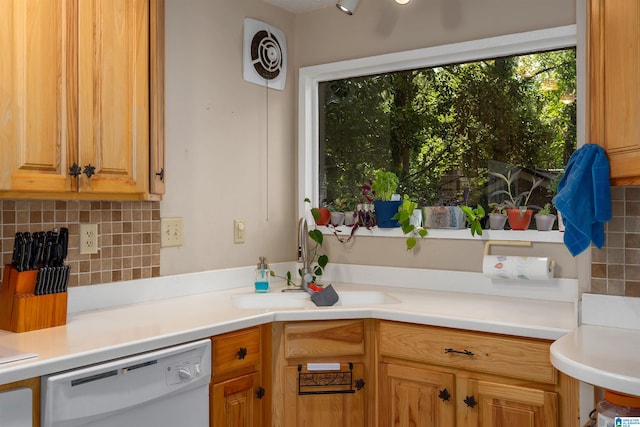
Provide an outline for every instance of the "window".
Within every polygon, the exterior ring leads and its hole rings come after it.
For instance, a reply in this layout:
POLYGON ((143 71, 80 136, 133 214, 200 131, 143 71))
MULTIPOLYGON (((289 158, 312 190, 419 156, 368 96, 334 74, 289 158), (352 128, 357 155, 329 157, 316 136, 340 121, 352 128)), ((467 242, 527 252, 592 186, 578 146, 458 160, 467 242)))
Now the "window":
MULTIPOLYGON (((531 175, 543 178, 548 182, 562 169, 576 146, 576 81, 575 26, 570 26, 402 53, 301 69, 300 136, 301 200, 310 196, 316 205, 330 203, 341 209, 352 210, 360 199, 360 187, 379 167, 396 172, 401 178, 400 193, 407 194, 424 206, 449 202, 461 199, 465 188, 469 188, 469 204, 490 202, 487 186, 489 170, 503 172, 511 166, 523 167, 531 175)), ((531 204, 544 204, 548 195, 542 189, 531 204)))

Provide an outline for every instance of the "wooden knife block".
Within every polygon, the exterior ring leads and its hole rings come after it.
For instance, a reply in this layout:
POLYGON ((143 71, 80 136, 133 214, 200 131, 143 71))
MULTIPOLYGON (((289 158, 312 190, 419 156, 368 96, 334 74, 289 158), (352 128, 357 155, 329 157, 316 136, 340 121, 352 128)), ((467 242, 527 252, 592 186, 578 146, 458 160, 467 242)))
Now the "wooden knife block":
POLYGON ((0 329, 16 332, 23 332, 57 326, 65 325, 67 316, 67 292, 39 295, 34 294, 38 270, 19 272, 12 264, 6 264, 4 268, 2 284, 0 290, 0 329))

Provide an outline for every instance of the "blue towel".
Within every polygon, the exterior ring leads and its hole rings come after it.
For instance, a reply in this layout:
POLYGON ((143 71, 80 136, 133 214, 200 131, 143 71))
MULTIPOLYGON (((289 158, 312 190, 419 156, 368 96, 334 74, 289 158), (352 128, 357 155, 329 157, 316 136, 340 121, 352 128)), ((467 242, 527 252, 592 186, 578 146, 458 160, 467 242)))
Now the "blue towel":
POLYGON ((573 153, 566 168, 565 173, 558 186, 558 193, 553 199, 553 203, 561 213, 565 226, 564 242, 570 253, 575 256, 587 249, 592 241, 600 249, 604 244, 604 222, 611 220, 610 168, 608 159, 603 149, 595 144, 585 144, 573 153))

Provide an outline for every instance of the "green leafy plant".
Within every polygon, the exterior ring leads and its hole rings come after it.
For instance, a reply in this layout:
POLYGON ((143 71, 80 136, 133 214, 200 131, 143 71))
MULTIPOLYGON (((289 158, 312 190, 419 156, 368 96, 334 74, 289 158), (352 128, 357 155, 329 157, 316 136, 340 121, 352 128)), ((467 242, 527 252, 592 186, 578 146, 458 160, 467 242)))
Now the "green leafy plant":
POLYGON ((489 208, 490 206, 491 210, 490 214, 495 214, 506 215, 506 210, 508 206, 505 202, 500 203, 492 202, 493 203, 489 203, 489 208))
POLYGON ((374 178, 371 185, 374 195, 376 199, 386 201, 391 200, 393 194, 395 194, 400 181, 397 175, 390 171, 386 171, 383 169, 376 170, 374 178))
POLYGON ((516 209, 520 208, 522 210, 527 208, 529 199, 534 189, 541 185, 543 181, 543 178, 537 179, 532 176, 532 184, 530 189, 522 192, 516 196, 512 192, 512 185, 516 180, 522 169, 518 169, 514 172, 510 169, 506 176, 497 172, 489 172, 490 174, 503 180, 507 185, 507 190, 497 190, 491 193, 491 196, 502 194, 508 196, 508 200, 503 201, 511 208, 516 209))
POLYGON ((407 251, 411 250, 416 246, 417 242, 416 236, 423 238, 428 234, 427 230, 421 227, 417 227, 413 224, 411 224, 411 218, 415 209, 417 209, 417 203, 411 200, 409 196, 405 195, 402 203, 398 209, 398 211, 392 218, 399 223, 404 234, 409 235, 406 239, 406 247, 407 251))
MULTIPOLYGON (((313 276, 313 283, 322 276, 329 261, 329 259, 327 255, 319 253, 323 243, 323 234, 319 229, 315 228, 308 231, 309 238, 315 243, 309 252, 311 261, 311 269, 313 276)), ((301 286, 293 281, 292 273, 288 270, 284 276, 279 276, 271 269, 270 276, 280 278, 286 280, 287 287, 299 287, 301 286)), ((316 221, 320 218, 319 208, 311 207, 311 213, 316 221)), ((304 202, 309 204, 311 203, 310 199, 306 198, 305 197, 304 202)), ((300 268, 298 272, 301 278, 302 276, 302 271, 300 268)))
POLYGON ((471 208, 465 205, 459 206, 463 211, 467 220, 470 226, 470 231, 472 236, 475 236, 475 234, 482 235, 482 230, 481 219, 484 218, 485 214, 484 208, 480 205, 475 208, 471 208))
POLYGON ((551 205, 550 203, 546 203, 543 208, 541 208, 538 212, 538 214, 548 215, 551 214, 551 205))

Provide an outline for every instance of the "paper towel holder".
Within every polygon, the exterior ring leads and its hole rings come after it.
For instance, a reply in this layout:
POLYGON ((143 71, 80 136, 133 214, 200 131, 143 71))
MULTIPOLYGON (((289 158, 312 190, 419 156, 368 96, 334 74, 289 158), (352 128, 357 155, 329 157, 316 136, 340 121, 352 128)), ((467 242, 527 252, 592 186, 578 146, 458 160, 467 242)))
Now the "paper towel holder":
MULTIPOLYGON (((518 246, 522 247, 525 246, 532 247, 532 241, 520 241, 498 240, 490 240, 485 243, 484 250, 484 255, 485 257, 489 255, 491 245, 514 246, 518 246)), ((551 260, 551 266, 554 267, 556 263, 555 260, 551 260)))
POLYGON ((491 245, 514 246, 525 246, 532 247, 532 241, 520 241, 498 240, 490 240, 485 243, 484 250, 484 256, 489 255, 491 245))

